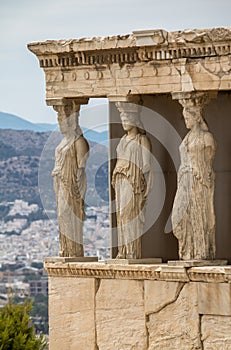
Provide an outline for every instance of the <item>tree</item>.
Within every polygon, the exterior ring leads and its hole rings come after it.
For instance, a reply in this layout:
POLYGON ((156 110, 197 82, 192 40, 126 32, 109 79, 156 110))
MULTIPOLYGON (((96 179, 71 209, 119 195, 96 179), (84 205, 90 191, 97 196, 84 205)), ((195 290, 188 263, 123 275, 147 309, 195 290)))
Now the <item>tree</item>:
POLYGON ((35 333, 34 327, 31 322, 30 317, 30 312, 32 309, 32 304, 28 299, 21 304, 14 304, 12 299, 8 304, 4 306, 0 313, 0 350, 40 350, 45 349, 47 343, 45 337, 41 335, 37 337, 35 333))

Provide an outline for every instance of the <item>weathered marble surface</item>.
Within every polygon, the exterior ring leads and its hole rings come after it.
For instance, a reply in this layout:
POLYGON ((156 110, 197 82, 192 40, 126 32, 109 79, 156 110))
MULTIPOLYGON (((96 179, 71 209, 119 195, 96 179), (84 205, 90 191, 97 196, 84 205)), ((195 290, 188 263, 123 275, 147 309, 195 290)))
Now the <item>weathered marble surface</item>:
POLYGON ((121 139, 117 147, 117 158, 115 167, 113 171, 112 182, 115 192, 117 226, 118 244, 118 250, 117 259, 141 259, 142 255, 141 240, 144 233, 144 229, 146 206, 146 202, 148 195, 152 188, 153 182, 153 166, 150 140, 147 136, 139 115, 139 105, 125 102, 117 102, 116 105, 119 111, 123 128, 126 133, 121 139))
POLYGON ((145 258, 141 259, 111 259, 105 260, 105 263, 108 264, 117 264, 128 265, 137 264, 141 265, 146 264, 158 264, 162 263, 162 259, 160 258, 145 258))
POLYGON ((150 314, 159 312, 162 309, 168 305, 174 303, 177 299, 185 283, 181 282, 177 282, 157 281, 144 281, 145 301, 145 311, 146 315, 150 315, 150 314))
POLYGON ((77 279, 68 278, 64 280, 61 275, 60 277, 52 278, 49 279, 49 334, 50 350, 69 350, 84 349, 95 350, 95 315, 94 311, 95 305, 95 279, 85 279, 87 278, 77 279))
POLYGON ((199 301, 198 310, 200 314, 213 315, 231 316, 231 283, 199 283, 198 288, 199 301))
POLYGON ((209 99, 207 94, 199 92, 193 92, 189 94, 180 94, 179 102, 183 105, 183 114, 186 126, 189 131, 182 142, 179 149, 181 158, 181 163, 178 174, 177 190, 173 206, 172 215, 173 233, 178 240, 179 250, 179 258, 182 260, 211 260, 215 258, 216 245, 215 242, 215 223, 214 200, 215 174, 213 168, 213 163, 215 155, 216 143, 212 134, 208 131, 208 127, 203 118, 203 110, 209 99))
POLYGON ((203 315, 201 321, 201 328, 203 344, 203 350, 231 350, 231 317, 219 316, 218 314, 217 316, 203 315))
POLYGON ((149 348, 155 350, 171 349, 172 350, 185 349, 183 350, 202 349, 199 325, 200 321, 197 309, 198 302, 197 299, 197 288, 195 282, 184 285, 175 302, 166 306, 158 312, 149 315, 148 327, 149 337, 149 348))
POLYGON ((62 263, 79 262, 77 263, 86 262, 98 262, 98 257, 51 257, 47 258, 44 258, 44 262, 47 263, 62 263))
POLYGON ((86 38, 66 40, 50 40, 43 42, 29 44, 28 48, 38 57, 41 67, 45 70, 47 99, 67 97, 73 97, 77 98, 106 96, 112 101, 119 101, 122 96, 125 100, 133 95, 143 94, 166 93, 199 90, 205 91, 210 90, 230 90, 230 82, 231 70, 230 66, 231 54, 230 42, 231 28, 221 28, 167 32, 163 30, 136 31, 132 34, 108 37, 86 38))
POLYGON ((60 243, 60 251, 59 255, 63 257, 81 257, 84 255, 83 246, 83 223, 85 214, 84 211, 84 202, 87 185, 85 168, 89 153, 89 146, 87 141, 83 136, 78 121, 80 105, 76 104, 74 99, 54 107, 58 114, 58 119, 60 130, 64 137, 56 149, 55 154, 55 165, 52 173, 55 193, 56 197, 57 212, 60 243))
POLYGON ((61 349, 70 350, 81 349, 116 350, 120 349, 127 350, 133 349, 142 350, 212 350, 231 350, 231 316, 224 310, 230 310, 230 266, 216 267, 195 267, 187 269, 185 273, 189 275, 187 281, 179 268, 162 265, 156 267, 149 265, 109 265, 101 263, 82 263, 46 262, 49 275, 50 350, 57 350, 61 349), (151 275, 149 271, 156 271, 157 273, 151 275), (210 282, 206 283, 209 274, 210 282), (162 275, 158 272, 163 268, 162 275), (70 274, 65 274, 67 269, 70 274))
MULTIPOLYGON (((148 43, 141 43, 141 38, 148 38, 152 40, 149 45, 151 44, 155 46, 178 44, 181 48, 183 44, 188 44, 192 43, 199 44, 210 44, 216 42, 223 42, 231 40, 231 27, 223 27, 219 28, 186 30, 170 32, 163 30, 149 30, 133 31, 133 34, 121 35, 106 37, 97 37, 76 39, 64 40, 49 40, 42 42, 34 42, 27 45, 29 49, 36 54, 62 53, 69 53, 75 51, 89 51, 131 47, 140 46, 146 46, 148 43), (136 43, 139 41, 140 45, 136 43)), ((191 51, 187 54, 193 54, 191 51)), ((211 52, 207 52, 207 54, 211 54, 211 52)), ((187 53, 184 52, 185 56, 187 53)))
POLYGON ((190 267, 209 266, 223 266, 227 265, 228 260, 169 260, 168 263, 169 266, 173 266, 190 267))
POLYGON ((145 326, 144 310, 143 283, 140 281, 128 280, 123 281, 119 280, 102 280, 96 295, 96 314, 97 344, 99 349, 110 350, 117 350, 119 349, 128 350, 132 349, 137 350, 143 350, 147 349, 146 325, 145 326))

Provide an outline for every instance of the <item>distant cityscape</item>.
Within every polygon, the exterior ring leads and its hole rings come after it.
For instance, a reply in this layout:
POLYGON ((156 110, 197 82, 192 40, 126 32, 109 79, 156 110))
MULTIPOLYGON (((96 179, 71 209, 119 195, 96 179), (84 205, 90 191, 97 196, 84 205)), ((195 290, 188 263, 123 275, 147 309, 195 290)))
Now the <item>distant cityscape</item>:
MULTIPOLYGON (((59 241, 57 220, 42 219, 29 222, 29 214, 38 212, 40 207, 36 204, 29 204, 22 200, 16 200, 13 202, 7 202, 0 203, 1 209, 8 208, 9 212, 5 217, 0 220, 0 244, 1 248, 0 255, 0 269, 5 271, 8 266, 11 270, 16 270, 19 268, 30 268, 35 263, 39 264, 43 262, 44 257, 58 256, 59 250, 59 241)), ((99 259, 110 258, 110 230, 109 209, 107 205, 102 207, 86 207, 86 217, 83 230, 84 240, 84 250, 86 256, 98 256, 99 259)), ((28 286, 21 285, 23 292, 28 286)), ((16 286, 18 286, 15 279, 16 286)))
MULTIPOLYGON (((3 307, 9 300, 13 296, 16 301, 20 301, 29 296, 33 298, 35 304, 40 306, 35 308, 36 312, 32 318, 37 331, 48 334, 48 278, 46 272, 43 268, 43 259, 46 257, 58 256, 59 252, 59 241, 57 219, 42 219, 31 221, 31 215, 40 211, 38 204, 30 204, 22 200, 16 200, 13 202, 4 202, 0 203, 0 207, 2 211, 7 210, 8 214, 3 217, 0 222, 0 307, 3 307)), ((107 205, 102 207, 86 207, 86 218, 84 222, 83 234, 84 238, 84 250, 85 256, 97 256, 100 260, 105 259, 110 257, 110 230, 109 209, 107 205)))

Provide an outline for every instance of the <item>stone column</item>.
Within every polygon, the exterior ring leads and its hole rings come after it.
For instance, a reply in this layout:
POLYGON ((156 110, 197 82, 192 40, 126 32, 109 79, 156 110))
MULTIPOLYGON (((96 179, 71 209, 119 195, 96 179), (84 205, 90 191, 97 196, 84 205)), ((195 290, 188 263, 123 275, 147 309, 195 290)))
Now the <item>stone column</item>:
POLYGON ((210 98, 216 96, 203 92, 188 92, 184 93, 176 93, 172 94, 173 98, 178 100, 183 107, 183 114, 186 126, 190 130, 187 134, 179 148, 181 159, 181 164, 178 173, 178 181, 177 190, 173 207, 172 217, 173 233, 178 240, 179 248, 179 258, 182 260, 213 260, 215 257, 215 224, 214 201, 214 196, 215 174, 213 168, 213 164, 216 148, 216 143, 212 134, 209 132, 208 127, 204 119, 204 108, 209 102, 210 98))
MULTIPOLYGON (((59 257, 84 257, 83 244, 83 234, 84 206, 84 202, 87 184, 86 183, 86 174, 85 169, 89 151, 89 146, 87 141, 83 136, 78 121, 80 107, 80 100, 72 99, 62 98, 64 99, 47 100, 48 104, 53 106, 58 115, 58 119, 60 130, 63 135, 63 139, 57 147, 55 154, 55 165, 52 173, 53 179, 54 189, 56 196, 57 213, 60 242, 60 248, 59 257)), ((81 101, 86 103, 87 100, 81 101)))
POLYGON ((152 164, 151 147, 151 143, 147 136, 139 115, 139 105, 134 103, 122 101, 124 102, 116 102, 116 106, 120 113, 121 121, 125 134, 121 139, 117 147, 117 158, 115 167, 113 171, 112 180, 112 185, 115 191, 116 213, 117 222, 118 244, 118 250, 117 259, 142 259, 141 239, 144 232, 145 209, 147 196, 152 187, 153 168, 152 164))

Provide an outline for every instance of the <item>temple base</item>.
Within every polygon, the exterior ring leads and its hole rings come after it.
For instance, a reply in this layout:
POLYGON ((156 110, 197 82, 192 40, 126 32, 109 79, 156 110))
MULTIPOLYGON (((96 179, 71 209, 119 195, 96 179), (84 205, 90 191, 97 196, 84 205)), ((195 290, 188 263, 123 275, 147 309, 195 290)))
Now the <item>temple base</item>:
POLYGON ((162 258, 145 258, 141 259, 111 259, 105 260, 105 263, 108 264, 123 265, 140 264, 158 264, 162 263, 162 258))
POLYGON ((168 266, 188 267, 194 267, 199 266, 197 267, 204 266, 222 266, 227 265, 228 261, 226 260, 178 260, 174 261, 168 261, 168 266))
POLYGON ((187 268, 183 267, 171 267, 166 264, 146 265, 113 265, 101 263, 84 262, 68 263, 58 262, 52 263, 48 262, 44 264, 49 276, 49 350, 78 349, 84 350, 107 349, 113 350, 124 349, 158 349, 164 350, 175 349, 181 350, 190 349, 225 349, 231 349, 231 266, 212 266, 187 268))
POLYGON ((61 262, 65 263, 72 262, 98 262, 98 257, 48 257, 43 259, 44 263, 50 263, 61 262))

